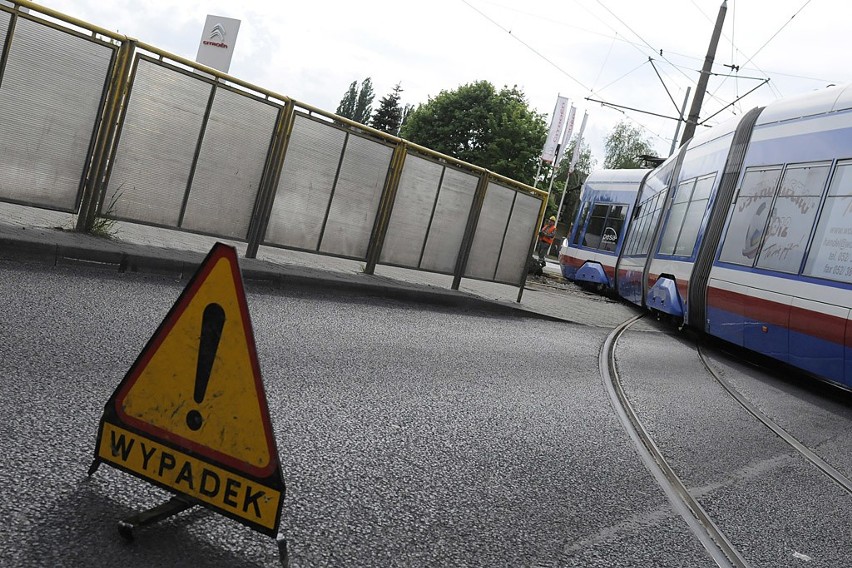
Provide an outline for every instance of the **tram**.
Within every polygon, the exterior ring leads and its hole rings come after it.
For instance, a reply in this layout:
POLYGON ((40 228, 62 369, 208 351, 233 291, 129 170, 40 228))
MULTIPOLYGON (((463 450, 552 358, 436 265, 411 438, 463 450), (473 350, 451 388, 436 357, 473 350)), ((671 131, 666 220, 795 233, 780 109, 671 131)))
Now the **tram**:
POLYGON ((615 279, 615 265, 623 243, 623 234, 632 215, 642 181, 651 170, 645 169, 627 170, 600 170, 589 175, 582 187, 578 209, 572 228, 560 250, 559 261, 562 274, 566 279, 607 292, 613 290, 615 279))
POLYGON ((852 129, 852 85, 832 88, 762 106, 698 134, 644 178, 618 251, 613 285, 617 295, 635 304, 669 316, 683 324, 758 353, 783 361, 847 389, 852 388, 852 129))

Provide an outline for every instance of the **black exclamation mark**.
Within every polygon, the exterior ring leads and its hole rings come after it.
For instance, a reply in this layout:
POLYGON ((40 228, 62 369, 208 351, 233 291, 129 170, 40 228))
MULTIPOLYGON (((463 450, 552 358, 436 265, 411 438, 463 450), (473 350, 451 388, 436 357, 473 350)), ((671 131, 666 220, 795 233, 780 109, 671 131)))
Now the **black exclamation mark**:
MULTIPOLYGON (((194 396, 195 402, 200 404, 204 399, 212 368, 225 321, 225 312, 219 304, 211 303, 206 306, 203 314, 195 383, 194 396)), ((191 410, 187 415, 186 421, 189 428, 195 431, 201 428, 203 421, 201 414, 198 410, 191 410)))

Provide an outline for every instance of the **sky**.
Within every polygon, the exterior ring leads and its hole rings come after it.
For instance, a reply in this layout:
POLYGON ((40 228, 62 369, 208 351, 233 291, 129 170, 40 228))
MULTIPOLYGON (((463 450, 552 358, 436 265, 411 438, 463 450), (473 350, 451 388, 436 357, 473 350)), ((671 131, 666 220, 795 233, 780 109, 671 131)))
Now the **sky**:
MULTIPOLYGON (((472 81, 488 80, 498 88, 516 86, 525 94, 530 107, 549 121, 558 95, 568 97, 577 108, 576 133, 584 112, 589 113, 584 138, 598 167, 603 165, 606 138, 622 119, 639 130, 659 156, 668 156, 688 87, 693 95, 722 3, 718 0, 525 0, 362 1, 316 0, 309 2, 249 0, 52 0, 42 5, 194 60, 207 14, 242 20, 229 73, 235 77, 333 113, 351 82, 371 78, 375 93, 374 107, 400 83, 403 103, 416 105, 472 81)), ((852 82, 852 45, 848 32, 852 4, 831 0, 728 0, 722 31, 699 120, 709 127, 775 100, 852 82)))

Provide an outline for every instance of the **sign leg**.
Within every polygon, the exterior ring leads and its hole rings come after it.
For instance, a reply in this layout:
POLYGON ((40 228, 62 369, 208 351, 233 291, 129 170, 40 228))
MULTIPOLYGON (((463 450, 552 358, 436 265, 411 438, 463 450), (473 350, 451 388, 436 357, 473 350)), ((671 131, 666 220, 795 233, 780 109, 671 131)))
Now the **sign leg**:
POLYGON ((133 532, 136 528, 153 524, 175 515, 195 505, 179 497, 172 497, 170 500, 160 505, 118 522, 118 531, 121 536, 131 542, 134 538, 133 532))
POLYGON ((278 537, 276 540, 278 546, 280 563, 282 568, 289 568, 290 564, 289 561, 289 557, 286 539, 282 537, 278 537))

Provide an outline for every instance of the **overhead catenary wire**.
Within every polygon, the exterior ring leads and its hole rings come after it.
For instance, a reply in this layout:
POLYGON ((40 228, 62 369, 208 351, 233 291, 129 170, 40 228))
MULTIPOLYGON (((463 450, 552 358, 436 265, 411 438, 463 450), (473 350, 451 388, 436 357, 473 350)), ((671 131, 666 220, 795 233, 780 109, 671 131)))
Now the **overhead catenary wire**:
POLYGON ((810 4, 812 0, 806 0, 804 4, 770 37, 753 55, 746 60, 745 64, 749 63, 771 42, 785 29, 802 10, 810 4))
POLYGON ((593 92, 602 73, 608 62, 613 50, 615 44, 616 38, 614 35, 606 56, 601 66, 595 79, 592 84, 592 90, 593 92))
MULTIPOLYGON (((594 0, 603 10, 639 42, 623 36, 616 28, 601 17, 603 13, 598 14, 578 0, 574 2, 577 7, 581 8, 613 32, 611 43, 603 63, 591 87, 582 80, 562 67, 555 59, 533 45, 491 16, 471 1, 462 0, 463 4, 494 26, 509 35, 526 49, 590 94, 600 94, 647 64, 647 60, 637 67, 602 86, 598 86, 598 82, 603 74, 613 52, 616 41, 626 43, 648 58, 648 51, 653 51, 655 58, 659 57, 691 83, 695 81, 690 77, 697 72, 695 68, 676 63, 667 55, 672 54, 697 60, 700 58, 657 49, 624 19, 612 9, 602 0, 594 0)), ((739 66, 731 65, 732 73, 712 73, 713 76, 724 78, 716 89, 708 91, 707 96, 718 103, 722 109, 713 113, 713 118, 726 109, 737 115, 740 111, 738 102, 756 89, 751 89, 743 97, 739 96, 739 79, 761 81, 760 86, 767 84, 767 74, 751 61, 813 0, 807 0, 780 29, 771 36, 758 51, 739 66), (736 91, 737 95, 731 103, 718 97, 718 92, 729 79, 734 79, 737 85, 736 91), (744 75, 739 73, 749 63, 763 76, 744 75)), ((480 0, 487 4, 559 25, 567 26, 598 35, 606 35, 546 17, 489 0, 480 0)), ((662 140, 667 140, 668 136, 661 135, 633 117, 622 112, 625 117, 634 122, 649 134, 662 140)), ((680 91, 684 88, 669 74, 655 66, 657 75, 675 83, 680 91)), ((734 36, 731 37, 732 60, 734 51, 742 53, 736 46, 734 36)), ((707 19, 700 7, 692 0, 693 6, 707 19)), ((614 108, 618 106, 607 102, 604 106, 614 108)), ((773 92, 777 91, 770 82, 769 87, 773 92)))
POLYGON ((466 0, 460 0, 466 5, 493 24, 505 32, 512 36, 512 38, 520 43, 560 72, 586 90, 589 88, 581 81, 569 73, 543 54, 521 39, 512 33, 511 29, 506 28, 500 24, 466 0))
MULTIPOLYGON (((591 93, 597 92, 590 88, 581 81, 569 73, 551 59, 513 33, 512 30, 502 25, 484 12, 466 0, 460 0, 467 6, 490 23, 511 36, 515 40, 563 74, 585 90, 591 93)), ((631 117, 627 117, 651 135, 662 140, 668 139, 641 122, 631 117)), ((634 47, 642 53, 641 48, 630 41, 626 42, 634 47)), ((648 61, 644 61, 641 65, 645 65, 648 61)), ((626 114, 622 112, 626 117, 626 114)))

